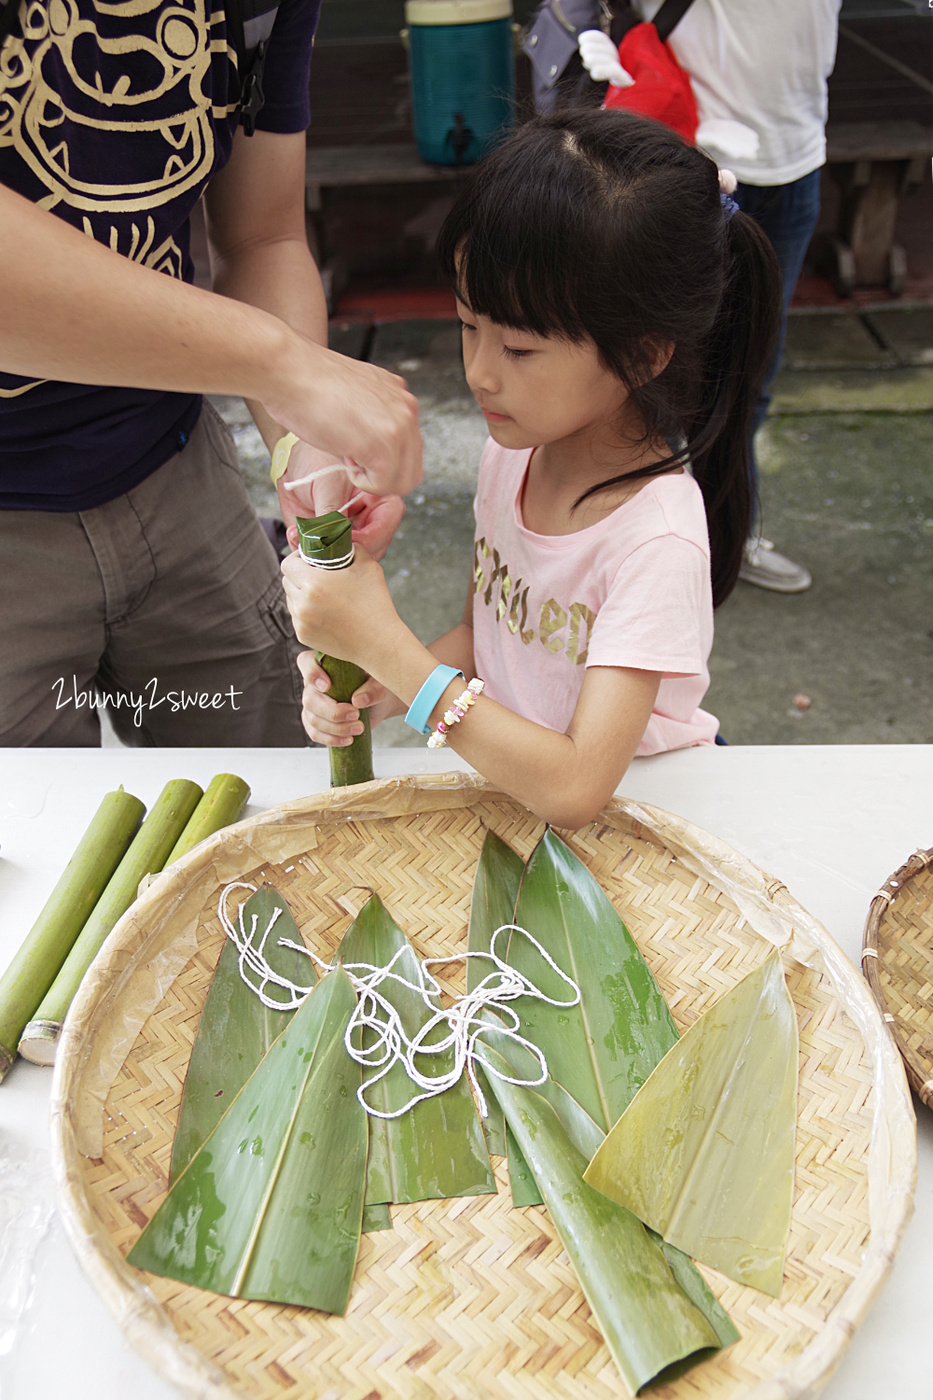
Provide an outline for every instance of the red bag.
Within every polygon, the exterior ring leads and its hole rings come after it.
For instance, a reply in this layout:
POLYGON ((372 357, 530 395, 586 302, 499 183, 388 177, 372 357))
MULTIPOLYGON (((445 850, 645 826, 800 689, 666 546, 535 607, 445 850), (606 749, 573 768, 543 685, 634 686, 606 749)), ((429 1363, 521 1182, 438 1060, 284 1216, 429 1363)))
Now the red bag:
POLYGON ((693 144, 698 123, 697 106, 688 75, 679 65, 667 45, 661 40, 653 23, 640 23, 626 32, 619 46, 620 63, 635 81, 633 85, 625 88, 610 85, 603 103, 604 109, 624 107, 652 118, 672 128, 693 144))

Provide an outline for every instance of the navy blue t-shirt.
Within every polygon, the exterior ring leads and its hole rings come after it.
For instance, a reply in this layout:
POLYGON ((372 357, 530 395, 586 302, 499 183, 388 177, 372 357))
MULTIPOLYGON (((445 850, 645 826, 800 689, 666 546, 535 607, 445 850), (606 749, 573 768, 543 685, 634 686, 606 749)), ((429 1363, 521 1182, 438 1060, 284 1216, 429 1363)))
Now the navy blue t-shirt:
MULTIPOLYGON (((91 0, 21 0, 19 25, 4 46, 0 77, 0 181, 121 254, 170 276, 192 282, 194 270, 189 251, 189 216, 209 178, 230 159, 239 87, 234 50, 227 43, 223 0, 156 0, 150 5, 110 5, 91 0)), ((199 396, 28 379, 0 372, 0 508, 74 511, 98 506, 132 488, 180 449, 200 413, 199 396)), ((308 126, 310 56, 321 0, 282 0, 267 47, 264 72, 265 103, 255 125, 266 132, 295 133, 308 126)))

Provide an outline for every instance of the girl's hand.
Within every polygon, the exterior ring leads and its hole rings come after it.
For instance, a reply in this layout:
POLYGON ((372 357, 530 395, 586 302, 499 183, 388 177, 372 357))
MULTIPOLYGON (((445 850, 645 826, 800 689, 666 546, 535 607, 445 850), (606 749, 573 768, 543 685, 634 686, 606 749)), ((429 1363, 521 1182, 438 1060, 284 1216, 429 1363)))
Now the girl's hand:
POLYGON ((314 652, 306 651, 298 655, 298 666, 304 682, 302 698, 302 723, 311 740, 322 745, 344 747, 349 745, 354 737, 364 732, 360 714, 361 709, 369 709, 371 727, 375 728, 383 720, 395 714, 404 712, 404 704, 370 677, 353 696, 350 703, 338 703, 327 694, 332 682, 317 661, 314 652))
POLYGON ((354 662, 371 674, 375 669, 373 659, 385 654, 391 633, 406 630, 395 609, 380 565, 358 546, 353 564, 340 570, 317 569, 303 561, 297 552, 287 557, 281 565, 286 597, 298 640, 323 653, 354 662))

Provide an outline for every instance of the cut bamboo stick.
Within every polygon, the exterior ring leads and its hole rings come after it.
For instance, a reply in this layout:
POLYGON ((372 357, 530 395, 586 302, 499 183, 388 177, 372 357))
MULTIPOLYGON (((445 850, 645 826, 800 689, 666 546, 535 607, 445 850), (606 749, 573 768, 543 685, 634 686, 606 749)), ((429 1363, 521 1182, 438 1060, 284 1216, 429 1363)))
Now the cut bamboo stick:
MULTIPOLYGON (((331 787, 339 787, 373 780, 372 739, 369 714, 369 710, 361 710, 360 719, 364 726, 363 733, 354 737, 353 742, 345 747, 331 747, 329 751, 331 787)), ((319 663, 331 679, 332 683, 329 693, 333 699, 341 703, 349 702, 355 692, 366 680, 366 674, 358 665, 332 657, 318 654, 319 663)))
POLYGON ((140 881, 148 874, 161 870, 203 794, 199 785, 185 779, 175 779, 167 784, 111 878, 51 985, 23 1031, 18 1048, 21 1055, 37 1064, 53 1064, 63 1020, 83 977, 107 936, 135 899, 140 881))
POLYGON ((121 788, 106 795, 35 923, 0 981, 0 1082, 12 1066, 20 1036, 45 996, 138 829, 145 813, 144 803, 121 788))
MULTIPOLYGON (((332 568, 349 567, 352 563, 352 523, 338 511, 309 519, 298 516, 296 523, 299 532, 300 552, 306 562, 332 568)), ((339 787, 373 780, 372 739, 368 710, 363 710, 360 717, 365 729, 347 746, 329 748, 331 785, 339 787)), ((348 703, 366 678, 366 673, 354 663, 325 655, 318 651, 316 657, 322 668, 331 679, 330 696, 340 703, 348 703)))
POLYGON ((233 774, 221 773, 213 777, 179 838, 164 864, 165 868, 179 859, 204 839, 239 819, 250 796, 250 788, 244 780, 233 774))

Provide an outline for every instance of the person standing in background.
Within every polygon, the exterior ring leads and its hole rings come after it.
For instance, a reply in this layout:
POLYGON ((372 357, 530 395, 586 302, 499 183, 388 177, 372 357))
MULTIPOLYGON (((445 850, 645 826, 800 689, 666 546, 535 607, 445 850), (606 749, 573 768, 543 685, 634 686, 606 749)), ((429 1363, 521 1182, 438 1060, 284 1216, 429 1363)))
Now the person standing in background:
MULTIPOLYGON (((753 434, 761 427, 771 400, 770 389, 781 362, 789 306, 820 211, 820 172, 826 156, 827 82, 835 61, 840 0, 787 0, 780 4, 763 4, 761 0, 694 0, 667 40, 672 53, 691 79, 701 120, 739 121, 759 136, 756 155, 742 158, 704 143, 711 156, 738 176, 735 197, 741 209, 755 218, 768 236, 777 254, 783 281, 783 316, 774 358, 764 384, 753 423, 753 434)), ((747 543, 740 577, 745 581, 778 593, 805 592, 812 582, 809 570, 781 554, 755 531, 747 543)), ((662 0, 632 0, 644 20, 653 20, 662 0)))

